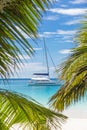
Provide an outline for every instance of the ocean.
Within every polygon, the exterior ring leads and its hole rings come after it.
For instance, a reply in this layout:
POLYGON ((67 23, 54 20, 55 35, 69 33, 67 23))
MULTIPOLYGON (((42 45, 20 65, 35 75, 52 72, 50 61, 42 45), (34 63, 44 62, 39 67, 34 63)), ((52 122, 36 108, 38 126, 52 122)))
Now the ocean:
MULTIPOLYGON (((57 91, 61 86, 61 84, 60 84, 57 86, 30 86, 29 84, 29 80, 31 79, 14 79, 4 80, 4 82, 1 78, 0 81, 0 88, 2 89, 6 89, 11 91, 20 93, 26 96, 31 97, 41 104, 45 106, 45 107, 49 107, 49 106, 48 102, 52 95, 56 93, 57 91)), ((75 104, 73 104, 63 112, 65 114, 69 116, 69 117, 78 118, 87 118, 87 94, 84 99, 83 101, 83 99, 77 103, 75 104)))
POLYGON ((56 86, 30 86, 29 84, 29 80, 31 79, 14 79, 4 80, 4 82, 1 78, 0 83, 0 88, 5 89, 12 91, 14 91, 22 94, 26 96, 31 97, 40 103, 45 106, 49 106, 47 105, 50 98, 54 93, 55 95, 55 93, 60 87, 60 85, 56 86))

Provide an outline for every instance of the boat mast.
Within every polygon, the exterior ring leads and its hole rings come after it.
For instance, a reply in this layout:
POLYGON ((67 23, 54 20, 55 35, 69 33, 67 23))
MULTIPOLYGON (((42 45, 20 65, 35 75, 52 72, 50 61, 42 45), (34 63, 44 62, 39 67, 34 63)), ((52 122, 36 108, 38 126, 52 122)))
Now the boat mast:
POLYGON ((43 38, 44 43, 45 55, 46 61, 47 69, 48 77, 49 75, 49 67, 48 62, 47 51, 45 42, 45 38, 43 38))

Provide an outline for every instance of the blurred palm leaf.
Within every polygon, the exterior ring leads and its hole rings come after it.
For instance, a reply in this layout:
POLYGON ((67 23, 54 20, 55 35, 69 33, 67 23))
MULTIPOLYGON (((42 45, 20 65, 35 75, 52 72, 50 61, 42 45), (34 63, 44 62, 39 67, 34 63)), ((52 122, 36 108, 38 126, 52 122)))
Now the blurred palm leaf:
MULTIPOLYGON (((45 11, 47 6, 53 1, 51 0, 3 0, 1 1, 0 2, 0 76, 3 77, 7 77, 12 73, 13 73, 11 68, 13 67, 15 61, 15 66, 20 67, 16 64, 21 62, 19 55, 23 56, 23 52, 24 52, 30 56, 33 54, 33 49, 31 45, 28 41, 25 36, 25 34, 32 39, 37 38, 38 25, 40 21, 42 16, 42 12, 45 11)), ((24 130, 27 126, 29 130, 50 130, 50 125, 52 125, 56 128, 56 125, 60 127, 61 122, 63 122, 66 118, 66 117, 58 113, 56 113, 52 111, 45 108, 39 104, 38 104, 33 100, 27 99, 24 97, 18 94, 4 90, 0 90, 0 130, 9 130, 10 127, 14 127, 14 123, 15 124, 21 123, 24 130)))
POLYGON ((19 55, 23 56, 22 52, 25 51, 23 52, 27 53, 30 57, 32 53, 33 55, 33 49, 31 45, 27 39, 26 39, 25 35, 26 35, 32 39, 36 38, 37 37, 38 25, 41 20, 42 14, 42 12, 46 10, 46 7, 48 7, 49 3, 53 2, 50 0, 30 0, 4 0, 0 1, 0 69, 0 75, 3 77, 9 76, 9 73, 12 73, 12 71, 11 67, 13 67, 14 61, 15 59, 15 65, 18 67, 16 63, 20 63, 21 59, 20 59, 19 55))
POLYGON ((66 108, 70 105, 79 101, 86 94, 87 90, 87 21, 83 22, 82 21, 82 26, 80 30, 79 30, 77 35, 76 36, 77 47, 75 49, 71 50, 72 52, 73 53, 69 56, 68 60, 67 60, 62 64, 61 65, 61 70, 60 68, 61 74, 60 79, 64 81, 64 84, 63 85, 58 92, 54 95, 53 96, 50 101, 51 101, 51 103, 54 109, 56 109, 60 111, 64 110, 66 108))
POLYGON ((49 130, 51 129, 51 125, 55 126, 54 127, 54 128, 59 127, 60 129, 60 124, 63 123, 66 118, 66 117, 61 114, 53 112, 53 111, 46 108, 45 108, 32 99, 30 98, 27 99, 23 96, 13 92, 10 92, 6 90, 0 90, 0 130, 7 130, 12 126, 14 129, 14 125, 12 124, 16 124, 20 123, 22 128, 22 129, 26 129, 26 127, 30 129, 28 130, 43 130, 41 129, 45 130, 49 130))

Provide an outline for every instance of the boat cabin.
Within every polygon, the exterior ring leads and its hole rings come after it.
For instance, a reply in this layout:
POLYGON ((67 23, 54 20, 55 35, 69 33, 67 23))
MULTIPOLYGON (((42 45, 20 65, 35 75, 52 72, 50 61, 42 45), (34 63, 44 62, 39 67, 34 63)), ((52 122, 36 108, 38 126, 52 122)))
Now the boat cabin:
POLYGON ((32 80, 41 81, 49 81, 50 80, 49 75, 49 73, 34 73, 32 79, 32 80))

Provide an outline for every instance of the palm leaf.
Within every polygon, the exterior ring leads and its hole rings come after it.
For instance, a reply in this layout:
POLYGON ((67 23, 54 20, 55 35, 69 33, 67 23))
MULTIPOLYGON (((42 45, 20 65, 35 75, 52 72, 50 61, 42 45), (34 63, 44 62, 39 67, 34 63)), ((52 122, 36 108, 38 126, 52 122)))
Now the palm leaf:
POLYGON ((53 107, 53 108, 58 110, 61 111, 63 110, 72 104, 76 103, 77 102, 83 98, 87 91, 87 44, 86 46, 87 42, 87 21, 86 21, 82 23, 82 26, 80 30, 76 36, 77 47, 71 50, 72 52, 72 53, 69 57, 61 66, 59 71, 61 71, 60 79, 64 81, 64 83, 57 93, 55 95, 54 94, 50 100, 51 104, 53 107))
POLYGON ((23 96, 22 96, 19 94, 7 91, 8 90, 0 90, 0 115, 1 113, 0 119, 1 125, 0 123, 1 130, 7 129, 11 127, 11 126, 14 127, 14 124, 19 124, 17 123, 21 124, 21 127, 24 128, 29 127, 29 129, 33 128, 33 130, 38 130, 36 129, 40 130, 42 129, 46 130, 50 130, 51 125, 55 126, 53 127, 59 127, 60 129, 60 124, 64 122, 66 118, 66 117, 61 114, 53 112, 53 111, 46 108, 42 106, 32 99, 27 97, 29 99, 27 99, 23 96))
MULTIPOLYGON (((24 33, 25 34, 33 40, 35 41, 34 38, 37 38, 38 25, 40 21, 42 16, 42 12, 46 10, 47 7, 49 7, 49 3, 53 0, 32 0, 5 0, 7 1, 2 1, 2 4, 0 1, 0 73, 1 77, 6 77, 13 73, 11 68, 14 64, 14 60, 15 60, 15 64, 18 68, 17 63, 21 62, 19 55, 23 56, 22 50, 23 51, 30 56, 33 54, 33 49, 31 45, 28 41, 23 34, 24 33)), ((57 126, 60 128, 61 123, 67 118, 61 114, 53 112, 53 111, 46 108, 45 108, 33 100, 29 99, 27 99, 24 97, 16 93, 10 92, 6 90, 0 90, 0 130, 7 130, 11 127, 14 127, 14 124, 18 124, 18 123, 22 125, 22 129, 26 129, 26 127, 31 130, 31 129, 36 130, 50 130, 52 124, 55 128, 57 126)))
POLYGON ((2 68, 1 72, 0 70, 0 74, 3 78, 4 77, 12 73, 12 69, 8 66, 13 66, 14 62, 14 58, 15 60, 15 66, 17 65, 17 61, 19 64, 21 61, 19 55, 22 55, 23 56, 22 52, 23 52, 22 50, 30 56, 33 54, 33 49, 31 45, 27 39, 25 38, 24 34, 25 34, 29 37, 34 41, 36 42, 34 38, 37 38, 38 26, 41 20, 42 14, 42 12, 46 10, 47 7, 49 7, 49 3, 53 2, 50 0, 49 1, 45 0, 32 0, 5 0, 7 1, 2 1, 2 3, 0 5, 0 62, 1 60, 0 68, 2 68), (3 58, 2 54, 5 55, 3 58))

